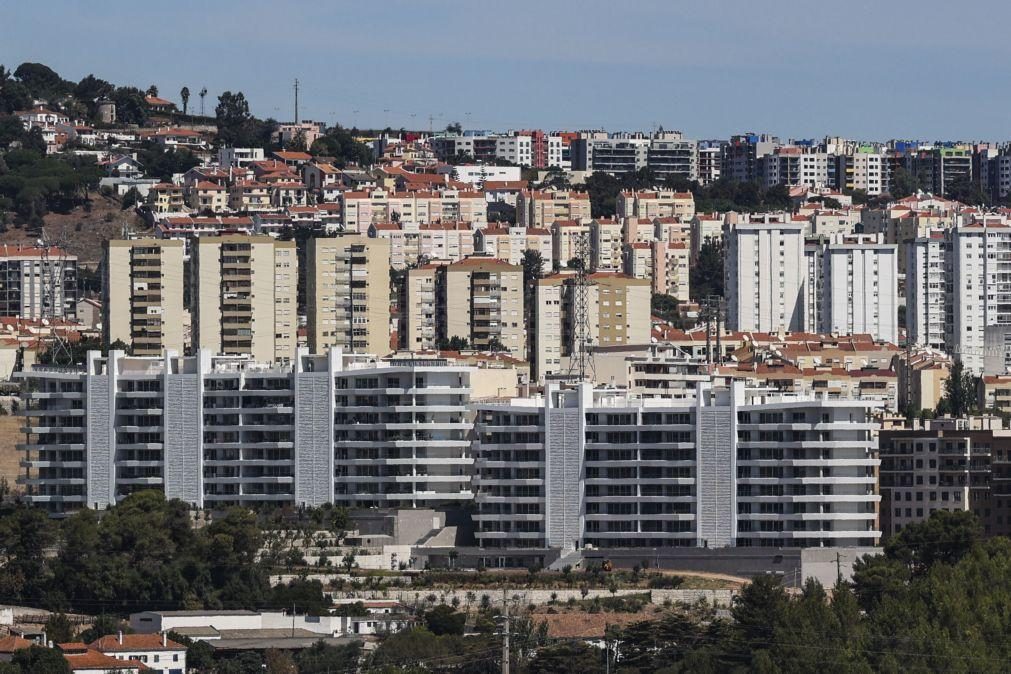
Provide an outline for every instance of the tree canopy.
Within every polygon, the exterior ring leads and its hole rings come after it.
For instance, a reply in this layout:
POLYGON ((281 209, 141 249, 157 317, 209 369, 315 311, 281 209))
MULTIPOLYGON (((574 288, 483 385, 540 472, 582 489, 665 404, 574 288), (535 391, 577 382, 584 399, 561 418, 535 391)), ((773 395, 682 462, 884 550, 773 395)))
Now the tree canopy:
POLYGON ((369 147, 355 140, 349 131, 337 125, 327 131, 325 135, 315 140, 309 149, 310 153, 316 156, 324 156, 331 157, 334 164, 339 168, 343 168, 349 165, 368 166, 373 163, 373 153, 369 147))
POLYGON ((225 91, 219 97, 215 112, 218 133, 217 138, 219 144, 225 147, 261 147, 269 150, 273 145, 271 138, 275 124, 272 120, 259 120, 251 114, 249 104, 242 92, 225 91))
MULTIPOLYGON (((864 557, 856 563, 852 583, 838 582, 829 593, 817 582, 809 579, 798 594, 787 594, 779 576, 758 576, 735 597, 729 621, 709 607, 682 608, 657 619, 630 625, 612 635, 620 657, 612 671, 630 672, 680 671, 842 672, 919 671, 997 672, 1006 670, 1011 648, 1005 635, 1011 630, 1011 543, 1007 538, 981 539, 980 524, 972 514, 937 511, 926 522, 909 525, 886 542, 883 555, 864 557)), ((552 658, 549 671, 567 671, 564 657, 552 658)), ((581 670, 600 671, 604 668, 587 659, 581 670)), ((552 652, 544 648, 531 664, 531 672, 542 655, 552 652)), ((574 652, 569 657, 586 657, 574 652)))
POLYGON ((272 561, 257 558, 265 539, 255 514, 244 509, 232 509, 200 529, 192 528, 189 505, 177 500, 166 500, 159 491, 136 492, 98 517, 94 511, 84 509, 59 523, 48 519, 42 511, 17 504, 0 504, 0 553, 6 561, 0 568, 0 589, 9 597, 59 610, 126 613, 141 605, 152 609, 289 608, 293 601, 304 610, 321 610, 324 606, 319 582, 300 581, 271 590, 267 579, 272 561))
POLYGON ((702 243, 697 261, 690 268, 690 292, 693 300, 699 301, 710 295, 724 296, 724 249, 722 237, 719 238, 708 238, 702 243))

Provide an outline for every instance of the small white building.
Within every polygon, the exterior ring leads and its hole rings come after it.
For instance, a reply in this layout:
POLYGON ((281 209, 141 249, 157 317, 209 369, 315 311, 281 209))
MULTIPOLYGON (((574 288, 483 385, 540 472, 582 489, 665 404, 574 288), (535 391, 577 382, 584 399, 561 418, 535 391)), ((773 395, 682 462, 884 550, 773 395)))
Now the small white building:
POLYGON ((480 164, 472 165, 443 165, 436 168, 436 173, 448 175, 456 180, 480 187, 487 181, 521 181, 521 166, 500 166, 480 164))
POLYGON ((261 629, 260 615, 257 611, 243 610, 197 611, 148 611, 131 614, 129 621, 130 626, 135 632, 143 634, 156 634, 184 627, 214 627, 218 629, 261 629))
POLYGON ((89 648, 120 660, 129 660, 141 662, 149 669, 167 674, 186 674, 186 646, 168 638, 166 633, 156 634, 125 634, 120 632, 115 635, 108 635, 89 644, 89 648))
POLYGON ((335 637, 395 632, 409 625, 409 618, 393 612, 392 606, 387 613, 379 606, 375 612, 366 607, 367 615, 356 616, 292 614, 280 611, 151 611, 132 614, 130 618, 131 629, 149 635, 170 630, 181 630, 198 640, 211 641, 222 637, 220 633, 225 632, 229 638, 238 638, 242 632, 261 633, 265 630, 302 630, 326 637, 335 637))
POLYGON ((225 168, 230 167, 237 168, 256 161, 263 161, 265 157, 263 148, 248 148, 226 147, 218 149, 218 163, 220 167, 225 168))

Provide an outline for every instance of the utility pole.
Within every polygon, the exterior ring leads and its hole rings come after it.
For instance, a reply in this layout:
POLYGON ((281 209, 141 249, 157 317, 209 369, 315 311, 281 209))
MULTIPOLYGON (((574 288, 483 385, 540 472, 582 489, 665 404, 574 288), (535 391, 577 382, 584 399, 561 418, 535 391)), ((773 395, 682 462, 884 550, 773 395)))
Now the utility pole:
POLYGON ((510 670, 510 626, 509 609, 507 595, 507 590, 503 587, 503 614, 504 618, 503 633, 502 658, 502 674, 509 674, 510 670))
POLYGON ((297 77, 294 82, 294 125, 300 124, 299 123, 298 96, 299 92, 299 88, 300 84, 297 77))

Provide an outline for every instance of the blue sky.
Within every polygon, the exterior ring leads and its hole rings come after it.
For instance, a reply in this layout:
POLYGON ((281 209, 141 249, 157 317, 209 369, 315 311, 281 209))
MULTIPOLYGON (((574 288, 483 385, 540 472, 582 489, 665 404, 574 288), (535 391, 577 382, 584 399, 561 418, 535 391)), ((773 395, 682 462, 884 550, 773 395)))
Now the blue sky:
POLYGON ((1007 40, 1011 3, 990 1, 910 0, 665 0, 513 0, 507 3, 478 0, 289 1, 175 0, 163 3, 0 0, 0 62, 12 68, 24 61, 41 61, 72 81, 91 73, 118 84, 157 85, 162 96, 176 100, 183 84, 193 92, 191 107, 200 107, 195 93, 206 85, 209 111, 223 90, 243 90, 257 116, 290 119, 293 79, 302 80, 301 117, 348 124, 426 128, 431 114, 436 128, 457 120, 469 128, 650 129, 654 124, 684 131, 689 138, 713 138, 750 130, 797 138, 839 135, 868 139, 1011 139, 1008 110, 1011 106, 1011 40, 1007 40))

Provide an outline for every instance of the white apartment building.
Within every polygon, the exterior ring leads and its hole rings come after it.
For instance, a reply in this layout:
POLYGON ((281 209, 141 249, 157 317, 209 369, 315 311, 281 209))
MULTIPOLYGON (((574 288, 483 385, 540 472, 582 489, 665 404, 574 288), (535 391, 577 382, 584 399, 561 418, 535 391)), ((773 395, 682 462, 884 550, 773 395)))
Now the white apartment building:
POLYGON ((950 231, 949 283, 952 289, 950 300, 952 330, 948 340, 948 351, 976 373, 982 372, 985 359, 985 329, 990 326, 1011 326, 1011 229, 1003 221, 985 222, 959 226, 950 231))
POLYGON ((367 231, 369 238, 389 241, 389 266, 398 269, 403 269, 410 265, 415 265, 420 261, 458 261, 475 253, 475 232, 467 222, 441 222, 420 224, 416 223, 393 222, 371 224, 367 231))
POLYGON ((475 404, 475 520, 479 545, 487 551, 486 565, 508 565, 507 549, 670 547, 814 547, 875 545, 879 538, 875 425, 869 403, 747 390, 742 382, 720 388, 701 382, 693 400, 648 399, 583 383, 567 389, 550 384, 542 397, 475 404))
POLYGON ((468 437, 472 426, 467 411, 475 372, 503 381, 495 391, 515 391, 515 371, 456 366, 437 358, 377 360, 370 356, 350 356, 336 349, 317 357, 302 350, 291 364, 262 364, 245 357, 214 357, 204 349, 194 356, 131 357, 114 350, 108 358, 91 351, 84 369, 41 369, 23 373, 26 420, 22 483, 27 501, 58 515, 83 507, 106 508, 137 490, 157 488, 200 509, 263 503, 312 506, 330 502, 351 506, 421 507, 469 501, 471 462, 468 437))
POLYGON ((983 372, 987 353, 986 332, 988 328, 1011 325, 1011 229, 1006 225, 1003 217, 988 215, 954 227, 941 233, 933 233, 930 238, 920 237, 913 242, 909 253, 907 321, 910 327, 910 337, 918 343, 937 347, 943 325, 944 351, 963 362, 967 368, 977 373, 983 372))
POLYGON ((727 325, 730 329, 744 331, 774 332, 803 330, 805 325, 804 300, 803 292, 807 274, 804 262, 803 224, 792 222, 745 223, 737 224, 728 234, 725 264, 725 291, 727 310, 727 325))
POLYGON ((263 161, 265 157, 263 148, 249 148, 223 147, 218 150, 218 165, 223 168, 235 168, 242 167, 252 162, 263 161))
POLYGON ((808 275, 804 294, 809 332, 844 334, 871 334, 874 339, 894 343, 898 342, 897 308, 898 267, 896 246, 881 243, 881 237, 873 235, 835 236, 828 241, 810 245, 806 249, 808 275))
POLYGON ((571 158, 573 170, 594 172, 599 171, 614 174, 632 173, 644 168, 650 168, 660 180, 676 177, 692 180, 698 179, 698 149, 696 141, 683 139, 679 132, 660 132, 649 136, 641 134, 609 134, 602 132, 583 133, 571 142, 571 158))
POLYGON ((939 231, 928 237, 920 237, 909 243, 906 248, 908 257, 905 289, 906 305, 907 338, 912 343, 944 351, 946 346, 946 330, 949 320, 946 314, 948 307, 946 285, 948 275, 946 269, 947 258, 944 233, 939 231))
POLYGON ((503 160, 519 166, 531 166, 533 161, 532 136, 511 134, 495 135, 475 135, 455 135, 434 137, 430 139, 432 149, 441 160, 448 160, 455 156, 468 155, 477 160, 485 161, 495 159, 503 160))
POLYGON ((0 244, 0 316, 37 320, 44 318, 74 320, 76 316, 77 290, 77 257, 55 247, 50 248, 13 246, 0 244))
POLYGON ((571 169, 571 161, 564 156, 564 150, 563 141, 560 136, 552 136, 550 135, 546 137, 547 149, 547 168, 555 167, 567 170, 571 169))
POLYGON ((704 147, 698 149, 698 180, 701 185, 705 186, 717 181, 721 178, 722 172, 722 150, 718 147, 704 147))

